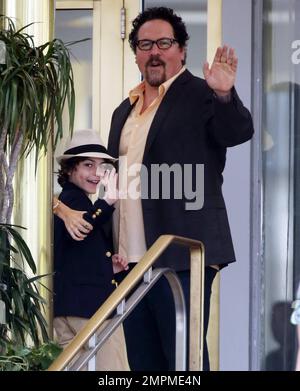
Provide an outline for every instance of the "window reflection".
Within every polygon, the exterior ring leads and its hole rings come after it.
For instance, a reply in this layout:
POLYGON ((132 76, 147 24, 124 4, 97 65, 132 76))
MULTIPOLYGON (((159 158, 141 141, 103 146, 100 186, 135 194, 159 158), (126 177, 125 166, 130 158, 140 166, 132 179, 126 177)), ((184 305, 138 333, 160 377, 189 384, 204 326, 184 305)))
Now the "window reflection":
MULTIPOLYGON (((92 128, 92 52, 93 16, 93 10, 87 9, 82 9, 78 10, 72 9, 66 9, 64 10, 56 10, 55 19, 55 37, 60 39, 65 43, 77 41, 88 38, 91 39, 70 46, 72 68, 74 75, 74 84, 76 100, 75 115, 75 129, 92 128)), ((58 146, 56 151, 55 156, 59 156, 62 152, 66 139, 68 136, 67 125, 65 125, 64 137, 58 146)), ((54 183, 54 192, 61 191, 55 178, 54 183)), ((54 172, 59 170, 55 160, 54 172)), ((69 124, 66 118, 63 124, 69 124)))
POLYGON ((300 86, 299 69, 291 62, 292 50, 292 42, 297 39, 296 22, 300 16, 300 4, 295 0, 264 0, 263 5, 263 117, 262 123, 263 137, 263 233, 264 269, 265 281, 264 358, 263 369, 272 370, 290 370, 294 369, 296 344, 294 327, 290 325, 291 305, 295 291, 296 281, 299 277, 300 222, 299 218, 300 192, 300 178, 299 173, 300 162, 299 139, 300 135, 299 120, 300 111, 299 90, 300 86))

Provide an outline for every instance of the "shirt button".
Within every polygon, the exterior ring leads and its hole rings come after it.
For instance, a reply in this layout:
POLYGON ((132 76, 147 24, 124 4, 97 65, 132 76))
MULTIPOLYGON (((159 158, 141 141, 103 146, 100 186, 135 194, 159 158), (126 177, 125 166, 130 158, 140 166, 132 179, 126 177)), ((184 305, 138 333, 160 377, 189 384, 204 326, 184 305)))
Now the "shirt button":
POLYGON ((108 257, 112 257, 110 256, 112 255, 110 251, 107 251, 105 255, 108 257))

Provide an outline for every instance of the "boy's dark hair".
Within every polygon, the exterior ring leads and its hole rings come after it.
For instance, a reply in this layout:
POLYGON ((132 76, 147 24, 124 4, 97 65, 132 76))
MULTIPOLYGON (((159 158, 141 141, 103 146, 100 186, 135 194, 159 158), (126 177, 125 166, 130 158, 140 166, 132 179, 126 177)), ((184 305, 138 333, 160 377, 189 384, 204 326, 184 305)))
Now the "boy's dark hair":
POLYGON ((152 7, 154 8, 149 8, 142 12, 133 20, 132 25, 133 27, 131 32, 129 35, 129 42, 132 49, 136 54, 136 50, 138 38, 138 32, 141 26, 148 21, 158 19, 163 20, 171 24, 174 32, 174 36, 178 43, 181 48, 185 47, 189 36, 186 30, 186 27, 181 17, 177 16, 172 9, 164 7, 152 7))
POLYGON ((63 187, 68 181, 69 183, 69 173, 82 161, 86 160, 88 158, 86 157, 74 157, 69 159, 63 160, 60 163, 60 168, 58 172, 58 176, 57 180, 59 184, 59 185, 63 187))

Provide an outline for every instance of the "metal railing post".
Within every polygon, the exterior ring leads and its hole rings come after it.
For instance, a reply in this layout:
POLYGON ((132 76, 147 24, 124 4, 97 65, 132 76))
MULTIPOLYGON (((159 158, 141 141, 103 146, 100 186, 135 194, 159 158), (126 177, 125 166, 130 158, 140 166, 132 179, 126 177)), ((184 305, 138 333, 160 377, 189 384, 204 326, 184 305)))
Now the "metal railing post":
POLYGON ((203 331, 204 309, 203 301, 204 295, 204 264, 203 260, 204 256, 204 250, 202 249, 192 247, 190 250, 191 256, 190 290, 190 328, 189 361, 189 369, 192 371, 202 371, 203 365, 203 331))

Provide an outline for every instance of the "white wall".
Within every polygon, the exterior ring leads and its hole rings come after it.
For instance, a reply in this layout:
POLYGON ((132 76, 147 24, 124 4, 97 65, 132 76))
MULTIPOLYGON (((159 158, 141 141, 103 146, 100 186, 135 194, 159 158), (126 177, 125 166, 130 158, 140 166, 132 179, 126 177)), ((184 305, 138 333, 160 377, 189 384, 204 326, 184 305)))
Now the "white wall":
MULTIPOLYGON (((249 280, 250 256, 250 142, 240 146, 228 149, 227 162, 224 177, 224 193, 236 255, 237 262, 222 270, 221 275, 220 300, 220 370, 231 370, 236 371, 249 369, 249 280)), ((250 109, 251 99, 251 0, 223 0, 223 42, 235 48, 239 59, 237 80, 235 86, 245 106, 250 109)))

